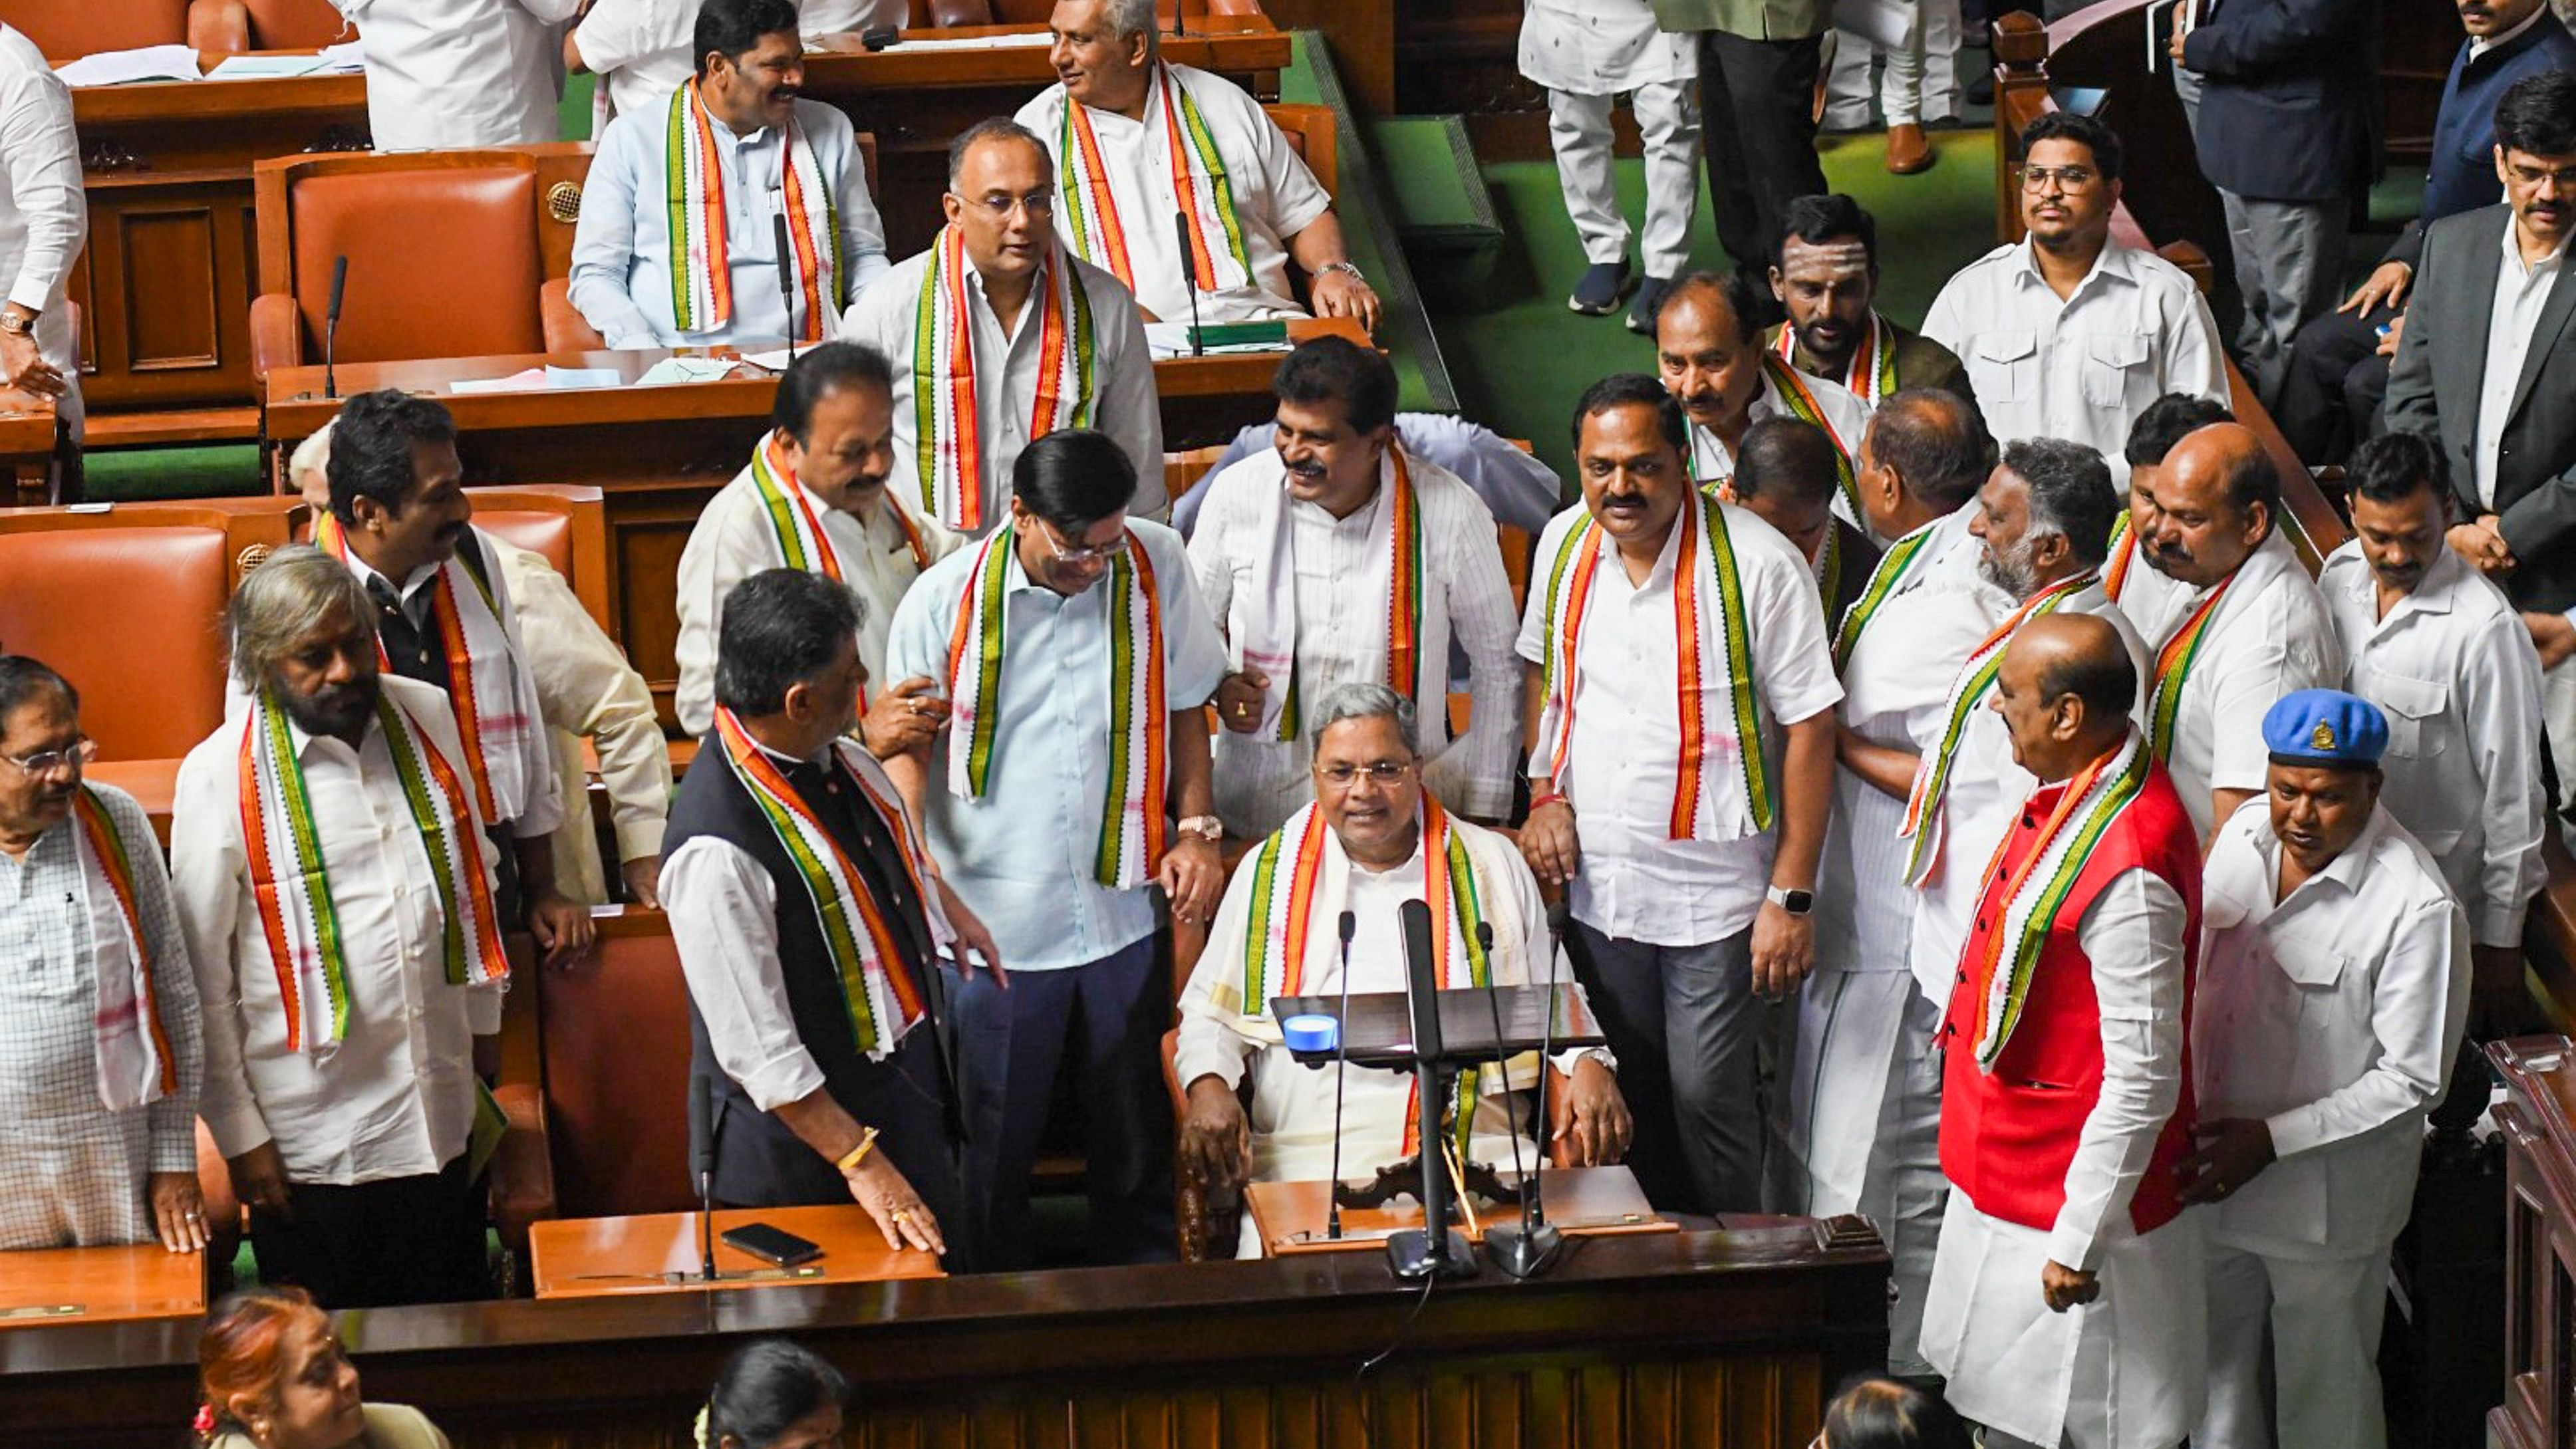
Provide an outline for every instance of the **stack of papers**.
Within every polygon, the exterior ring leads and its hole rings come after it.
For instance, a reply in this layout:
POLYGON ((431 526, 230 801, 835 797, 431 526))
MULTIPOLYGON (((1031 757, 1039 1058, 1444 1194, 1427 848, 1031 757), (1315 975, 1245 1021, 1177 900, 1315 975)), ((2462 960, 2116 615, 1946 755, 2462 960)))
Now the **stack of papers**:
POLYGON ((192 81, 200 78, 197 51, 181 43, 97 53, 59 66, 55 72, 66 86, 81 87, 156 81, 192 81))
POLYGON ((545 365, 497 379, 463 379, 452 381, 449 385, 452 394, 478 394, 520 391, 613 388, 623 385, 623 374, 616 368, 572 368, 545 365))
POLYGON ((315 73, 322 68, 322 58, 317 55, 290 55, 228 55, 206 73, 205 78, 211 80, 225 80, 294 77, 315 73))
POLYGON ((727 358, 688 357, 674 356, 657 362, 637 379, 634 385, 641 386, 705 382, 724 378, 735 369, 735 360, 727 358))
POLYGON ((887 49, 905 51, 965 50, 984 50, 1014 48, 1043 47, 1051 44, 1051 34, 1043 29, 991 35, 933 39, 916 39, 909 33, 887 49))
POLYGON ((1261 341, 1207 345, 1202 353, 1194 354, 1190 337, 1191 327, 1185 323, 1154 322, 1144 324, 1150 355, 1155 361, 1197 355, 1211 356, 1262 353, 1283 353, 1293 350, 1287 341, 1261 341))

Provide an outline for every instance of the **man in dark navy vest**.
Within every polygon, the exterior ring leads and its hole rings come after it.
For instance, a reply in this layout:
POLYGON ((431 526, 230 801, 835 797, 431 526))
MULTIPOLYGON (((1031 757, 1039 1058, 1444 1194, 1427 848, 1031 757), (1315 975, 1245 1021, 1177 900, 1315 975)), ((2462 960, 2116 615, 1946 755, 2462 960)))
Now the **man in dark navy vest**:
POLYGON ((936 957, 944 949, 965 969, 971 951, 999 978, 1000 964, 987 932, 940 880, 892 783, 851 737, 867 672, 856 655, 856 597, 823 576, 779 568, 750 577, 725 601, 714 681, 715 725, 672 806, 661 885, 692 1001, 691 1091, 709 1094, 714 1198, 733 1205, 766 1206, 859 1202, 892 1245, 943 1253, 954 1270, 966 1262, 955 1093, 938 1029, 936 957))

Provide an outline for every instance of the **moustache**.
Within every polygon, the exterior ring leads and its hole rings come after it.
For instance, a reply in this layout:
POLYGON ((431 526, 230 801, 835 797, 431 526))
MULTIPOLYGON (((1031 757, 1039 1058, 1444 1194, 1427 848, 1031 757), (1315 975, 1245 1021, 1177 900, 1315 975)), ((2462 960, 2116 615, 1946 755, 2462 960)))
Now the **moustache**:
POLYGON ((1309 481, 1320 479, 1325 476, 1326 470, 1320 462, 1312 461, 1286 463, 1286 472, 1309 481))
POLYGON ((1600 506, 1605 509, 1624 508, 1642 509, 1647 506, 1647 500, 1643 495, 1630 493, 1612 493, 1603 495, 1600 506))

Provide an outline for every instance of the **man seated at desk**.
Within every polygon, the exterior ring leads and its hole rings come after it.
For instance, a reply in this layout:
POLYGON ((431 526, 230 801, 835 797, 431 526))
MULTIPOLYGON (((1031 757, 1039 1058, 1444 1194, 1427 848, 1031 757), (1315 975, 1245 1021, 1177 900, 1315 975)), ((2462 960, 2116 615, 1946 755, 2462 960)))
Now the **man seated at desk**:
POLYGON ((799 99, 804 77, 798 14, 790 0, 708 0, 695 21, 695 75, 657 107, 620 116, 602 134, 583 195, 570 275, 570 301, 612 348, 820 341, 835 333, 848 298, 887 270, 882 226, 867 186, 863 158, 849 117, 831 106, 799 99), (783 214, 794 279, 792 290, 782 281, 777 220, 783 214))
MULTIPOLYGON (((609 106, 604 115, 659 114, 671 95, 692 77, 696 56, 691 52, 702 0, 593 0, 564 38, 564 66, 573 73, 598 73, 609 106)), ((908 0, 794 0, 802 31, 807 37, 866 31, 884 25, 902 26, 908 20, 908 0)))
MULTIPOLYGON (((1325 691, 1313 708, 1314 800, 1252 852, 1233 875, 1182 1001, 1174 1076, 1188 1087, 1178 1164, 1184 1179, 1220 1189, 1250 1181, 1315 1181, 1332 1175, 1338 1124, 1346 1167, 1363 1177, 1415 1149, 1409 1074, 1354 1070, 1337 1092, 1336 1073, 1312 1071, 1293 1061, 1269 1005, 1278 996, 1338 994, 1347 960, 1354 992, 1404 991, 1399 908, 1406 900, 1427 900, 1443 943, 1442 987, 1538 985, 1553 975, 1575 989, 1572 972, 1543 969, 1554 950, 1536 880, 1509 839, 1449 814, 1423 784, 1413 703, 1383 684, 1353 681, 1325 691), (1255 1087, 1249 1116, 1237 1094, 1248 1073, 1255 1087), (1347 949, 1334 926, 1346 914, 1354 924, 1347 949)), ((1579 1166, 1617 1162, 1626 1152, 1632 1126, 1606 1048, 1566 1051, 1554 1063, 1569 1076, 1569 1113, 1563 1133, 1579 1166)), ((1504 1079, 1489 1066, 1462 1077, 1461 1095, 1475 1094, 1464 1127, 1467 1159, 1498 1164, 1519 1153, 1534 1169, 1540 1156, 1509 1093, 1532 1082, 1525 1059, 1504 1079)))
POLYGON ((1198 320, 1212 324, 1307 315, 1291 293, 1286 269, 1291 259, 1309 276, 1313 315, 1353 317, 1373 331, 1382 303, 1349 257, 1331 198, 1260 103, 1226 78, 1161 59, 1155 0, 1059 0, 1050 17, 1050 62, 1060 79, 1014 116, 1051 147, 1067 215, 1066 240, 1080 256, 1116 274, 1156 319, 1189 321, 1195 289, 1198 320), (1185 217, 1190 255, 1184 259, 1175 215, 1185 217))

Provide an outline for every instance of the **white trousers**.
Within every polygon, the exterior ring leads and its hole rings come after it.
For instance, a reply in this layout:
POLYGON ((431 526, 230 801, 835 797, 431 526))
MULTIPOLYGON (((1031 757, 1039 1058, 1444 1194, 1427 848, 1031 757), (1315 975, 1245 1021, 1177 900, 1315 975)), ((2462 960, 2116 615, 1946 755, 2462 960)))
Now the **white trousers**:
POLYGON ((1959 91, 1956 64, 1962 29, 1960 0, 1920 0, 1920 13, 1908 46, 1882 50, 1848 33, 1841 36, 1828 72, 1825 126, 1836 129, 1862 128, 1870 123, 1870 74, 1873 57, 1883 56, 1886 62, 1879 80, 1878 104, 1886 125, 1920 124, 1924 119, 1947 120, 1957 115, 1959 91))
MULTIPOLYGON (((1686 271, 1699 183, 1700 114, 1694 85, 1687 82, 1660 82, 1639 86, 1631 96, 1645 151, 1646 217, 1640 255, 1645 275, 1670 281, 1686 271)), ((1598 265, 1623 260, 1632 231, 1619 203, 1611 116, 1615 97, 1550 90, 1550 131, 1567 212, 1582 240, 1587 260, 1598 265)))
POLYGON ((2205 1415, 2191 1436, 2192 1449, 2385 1449, 2386 1428, 2376 1365, 2386 1295, 2387 1253, 2327 1261, 2299 1261, 2260 1254, 2212 1240, 2204 1245, 2207 1282, 2208 1397, 2205 1415), (2264 1393, 2267 1330, 2273 1395, 2264 1393))

